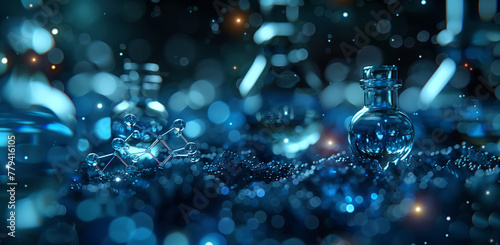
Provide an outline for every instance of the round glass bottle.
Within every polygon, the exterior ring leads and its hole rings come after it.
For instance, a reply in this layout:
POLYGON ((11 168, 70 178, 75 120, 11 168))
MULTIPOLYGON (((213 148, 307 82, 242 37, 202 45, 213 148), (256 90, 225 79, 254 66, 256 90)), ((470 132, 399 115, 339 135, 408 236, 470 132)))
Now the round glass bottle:
POLYGON ((368 66, 363 68, 363 79, 360 80, 361 87, 364 91, 364 107, 354 115, 349 126, 349 143, 354 153, 367 158, 378 160, 384 170, 392 163, 397 165, 397 162, 406 158, 409 154, 413 145, 414 139, 414 130, 412 122, 406 114, 398 108, 398 98, 397 91, 401 86, 401 80, 398 79, 397 66, 383 65, 381 66, 368 66))

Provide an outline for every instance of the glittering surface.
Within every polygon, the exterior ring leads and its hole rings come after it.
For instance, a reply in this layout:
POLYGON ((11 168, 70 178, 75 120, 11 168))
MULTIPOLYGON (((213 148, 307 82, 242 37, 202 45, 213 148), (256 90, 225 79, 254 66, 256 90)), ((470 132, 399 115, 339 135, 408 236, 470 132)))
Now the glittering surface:
POLYGON ((453 243, 466 240, 480 243, 487 242, 497 236, 498 222, 499 172, 499 158, 464 143, 429 153, 418 153, 384 172, 376 160, 363 159, 347 153, 341 153, 311 163, 287 164, 274 161, 267 163, 259 162, 247 152, 239 155, 228 151, 202 155, 202 162, 195 164, 185 161, 176 162, 168 168, 152 168, 130 173, 121 172, 117 174, 89 178, 84 171, 74 174, 80 179, 72 184, 72 188, 87 192, 113 191, 119 196, 142 195, 146 189, 161 186, 167 196, 178 197, 180 215, 176 215, 175 223, 187 225, 185 231, 189 238, 197 237, 195 230, 198 225, 226 235, 244 232, 252 234, 250 241, 237 236, 229 236, 224 239, 228 244, 240 243, 253 244, 265 238, 271 232, 273 238, 301 229, 308 231, 297 234, 295 239, 306 241, 313 240, 319 244, 329 244, 342 241, 355 244, 368 242, 377 244, 424 243, 453 243), (204 226, 205 222, 216 222, 216 227, 204 226))

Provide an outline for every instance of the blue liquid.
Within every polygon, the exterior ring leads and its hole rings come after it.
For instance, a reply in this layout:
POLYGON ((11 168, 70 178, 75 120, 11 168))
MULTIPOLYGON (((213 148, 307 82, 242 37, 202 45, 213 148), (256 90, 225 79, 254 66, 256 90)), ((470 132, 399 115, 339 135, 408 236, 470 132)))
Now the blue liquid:
POLYGON ((387 169, 390 163, 398 164, 397 162, 406 158, 410 152, 413 145, 414 137, 414 132, 412 124, 408 116, 398 109, 372 110, 365 107, 354 116, 349 129, 349 142, 353 151, 361 156, 372 159, 378 160, 382 168, 387 169))

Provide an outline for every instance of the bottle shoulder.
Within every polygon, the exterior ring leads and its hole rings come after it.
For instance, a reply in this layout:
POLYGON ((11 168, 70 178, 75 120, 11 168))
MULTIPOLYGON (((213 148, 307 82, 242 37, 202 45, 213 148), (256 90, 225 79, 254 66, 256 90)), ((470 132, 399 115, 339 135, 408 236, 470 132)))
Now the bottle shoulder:
POLYGON ((413 128, 413 124, 407 114, 403 111, 396 108, 392 109, 370 109, 366 107, 357 112, 353 117, 351 121, 351 128, 356 124, 370 124, 374 123, 393 124, 397 124, 403 127, 413 128))
POLYGON ((355 117, 361 117, 359 116, 366 117, 372 117, 370 116, 379 117, 388 117, 392 116, 405 117, 409 119, 408 115, 403 111, 398 108, 373 108, 363 107, 362 109, 357 112, 354 116, 355 117))

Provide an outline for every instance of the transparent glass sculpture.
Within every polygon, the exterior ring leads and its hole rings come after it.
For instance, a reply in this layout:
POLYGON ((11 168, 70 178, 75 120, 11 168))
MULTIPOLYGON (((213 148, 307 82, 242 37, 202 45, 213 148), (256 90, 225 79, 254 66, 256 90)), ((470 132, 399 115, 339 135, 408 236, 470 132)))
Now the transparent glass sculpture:
POLYGON ((361 87, 364 91, 364 107, 354 115, 349 126, 349 135, 348 139, 353 152, 363 157, 377 160, 385 171, 391 163, 396 164, 408 156, 414 143, 414 130, 412 122, 406 114, 398 108, 398 98, 397 91, 401 86, 402 82, 398 78, 396 66, 385 65, 381 66, 368 66, 363 68, 363 78, 360 82, 361 87))

